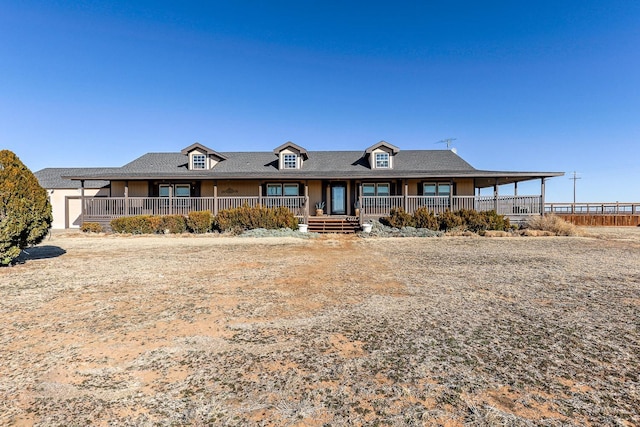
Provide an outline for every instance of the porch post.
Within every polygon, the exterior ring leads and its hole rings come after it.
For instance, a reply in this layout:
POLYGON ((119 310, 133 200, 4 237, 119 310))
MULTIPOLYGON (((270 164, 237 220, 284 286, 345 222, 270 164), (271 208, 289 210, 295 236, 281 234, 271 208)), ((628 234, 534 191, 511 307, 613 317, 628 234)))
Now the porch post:
POLYGON ((172 215, 173 201, 173 185, 170 185, 169 188, 169 215, 172 215))
POLYGON ((363 202, 362 197, 362 182, 359 182, 358 187, 358 200, 360 208, 359 217, 359 225, 362 227, 364 216, 364 207, 362 203, 363 202))
POLYGON ((130 212, 129 211, 129 180, 125 181, 124 191, 124 195, 125 201, 124 199, 125 204, 124 209, 125 207, 125 216, 129 216, 130 212))
POLYGON ((514 196, 517 196, 518 194, 518 182, 516 182, 518 181, 514 182, 514 196))
POLYGON ((81 227, 84 223, 85 211, 85 181, 81 179, 80 183, 81 183, 80 191, 81 205, 81 210, 80 223, 81 227))
POLYGON ((404 210, 409 213, 408 208, 408 184, 406 179, 403 179, 404 186, 403 190, 404 200, 404 210))
POLYGON ((214 216, 218 214, 218 197, 217 193, 218 189, 217 185, 217 181, 214 182, 213 191, 214 202, 213 205, 213 212, 214 216))
POLYGON ((498 198, 499 194, 498 185, 498 179, 495 180, 494 189, 494 208, 495 212, 499 214, 498 209, 498 198))
POLYGON ((453 206, 453 195, 454 183, 453 179, 450 179, 450 183, 449 198, 449 204, 450 210, 454 211, 453 206))
POLYGON ((308 181, 305 181, 304 192, 305 199, 304 204, 305 205, 304 214, 305 223, 308 224, 309 222, 309 196, 308 181))
MULTIPOLYGON (((544 215, 545 209, 545 178, 541 178, 541 201, 540 214, 543 215, 544 215)), ((572 210, 575 206, 576 205, 572 205, 572 210)))
POLYGON ((261 207, 262 203, 262 184, 260 181, 258 188, 258 203, 261 207))

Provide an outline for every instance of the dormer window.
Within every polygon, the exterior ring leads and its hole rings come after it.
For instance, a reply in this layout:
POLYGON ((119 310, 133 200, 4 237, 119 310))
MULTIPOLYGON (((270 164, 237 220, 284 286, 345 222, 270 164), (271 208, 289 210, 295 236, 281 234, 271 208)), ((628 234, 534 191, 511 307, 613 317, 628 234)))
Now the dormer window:
POLYGON ((203 154, 193 154, 192 159, 192 169, 205 169, 206 167, 206 156, 203 154))
POLYGON ((381 141, 365 150, 365 157, 368 159, 369 167, 373 169, 394 169, 394 157, 400 150, 396 147, 384 141, 381 141))
POLYGON ((375 153, 375 167, 378 168, 389 168, 390 166, 389 155, 390 157, 389 153, 385 152, 379 152, 375 153))
POLYGON ((278 147, 273 151, 279 158, 277 166, 279 170, 302 169, 304 161, 308 159, 308 154, 305 149, 291 142, 288 142, 278 147))
POLYGON ((286 169, 296 169, 297 167, 297 155, 295 154, 290 153, 286 153, 284 154, 283 155, 283 168, 286 169))

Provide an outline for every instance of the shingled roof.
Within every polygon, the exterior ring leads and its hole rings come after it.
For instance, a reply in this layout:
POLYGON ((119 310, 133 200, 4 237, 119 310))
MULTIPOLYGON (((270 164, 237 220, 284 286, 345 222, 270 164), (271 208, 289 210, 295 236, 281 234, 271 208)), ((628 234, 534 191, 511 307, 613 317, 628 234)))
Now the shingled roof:
POLYGON ((392 169, 372 169, 366 156, 362 151, 308 151, 308 158, 300 169, 278 169, 278 156, 271 152, 225 152, 219 153, 224 159, 208 170, 189 170, 188 159, 183 153, 148 153, 119 168, 92 169, 78 170, 62 176, 69 179, 97 180, 192 179, 361 179, 440 178, 466 177, 484 179, 483 185, 492 185, 496 182, 501 184, 531 179, 563 175, 563 172, 536 172, 486 171, 476 169, 451 150, 400 150, 395 155, 392 169))
MULTIPOLYGON (((104 174, 113 173, 121 168, 45 168, 34 173, 41 186, 46 189, 75 189, 80 187, 80 183, 65 177, 70 176, 104 174)), ((109 180, 87 180, 85 183, 85 188, 102 188, 109 185, 109 180)))

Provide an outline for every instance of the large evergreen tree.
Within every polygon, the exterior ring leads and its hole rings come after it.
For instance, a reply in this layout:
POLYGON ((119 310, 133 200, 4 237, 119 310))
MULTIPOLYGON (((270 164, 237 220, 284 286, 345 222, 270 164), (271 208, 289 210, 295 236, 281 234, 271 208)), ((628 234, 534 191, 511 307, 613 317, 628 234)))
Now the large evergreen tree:
POLYGON ((14 153, 8 150, 0 150, 0 265, 8 265, 18 256, 23 248, 40 243, 48 233, 52 222, 52 211, 46 190, 40 186, 35 176, 20 160, 14 153))

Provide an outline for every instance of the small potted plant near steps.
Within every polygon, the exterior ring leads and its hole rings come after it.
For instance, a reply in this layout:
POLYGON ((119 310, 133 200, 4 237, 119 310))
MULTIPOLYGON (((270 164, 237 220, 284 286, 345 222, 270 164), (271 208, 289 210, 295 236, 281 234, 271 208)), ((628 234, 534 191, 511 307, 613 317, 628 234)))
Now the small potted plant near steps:
POLYGON ((315 203, 316 215, 317 216, 323 216, 324 212, 325 203, 326 202, 323 201, 315 203))
POLYGON ((355 201, 354 204, 355 216, 358 217, 360 216, 360 203, 359 201, 355 201))

